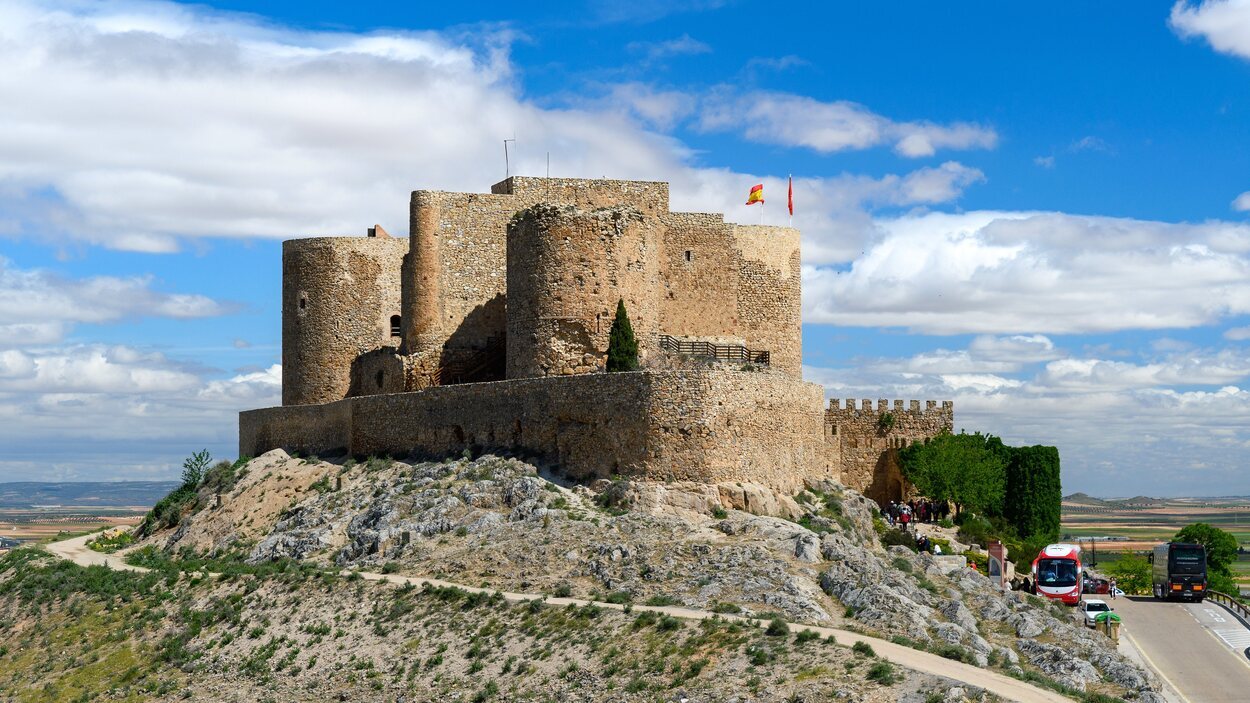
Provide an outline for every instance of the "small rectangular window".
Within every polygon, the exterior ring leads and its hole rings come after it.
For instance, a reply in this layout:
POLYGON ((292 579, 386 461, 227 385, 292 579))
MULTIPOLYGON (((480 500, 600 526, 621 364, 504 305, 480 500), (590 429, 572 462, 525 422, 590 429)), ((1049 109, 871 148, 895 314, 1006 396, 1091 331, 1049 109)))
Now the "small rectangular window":
POLYGON ((692 251, 690 250, 685 250, 684 255, 686 263, 687 262, 691 262, 692 260, 692 251))

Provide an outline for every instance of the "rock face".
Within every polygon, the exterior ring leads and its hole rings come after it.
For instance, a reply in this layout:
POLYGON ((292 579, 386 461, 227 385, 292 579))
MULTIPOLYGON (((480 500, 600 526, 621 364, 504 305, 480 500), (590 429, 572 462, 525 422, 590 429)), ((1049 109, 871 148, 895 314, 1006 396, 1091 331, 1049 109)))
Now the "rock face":
MULTIPOLYGON (((916 553, 904 546, 880 547, 876 504, 832 482, 814 483, 795 496, 782 496, 752 484, 659 484, 612 480, 571 487, 518 459, 485 456, 471 460, 409 463, 373 460, 365 464, 309 466, 326 481, 286 498, 268 525, 255 521, 233 535, 256 534, 247 556, 253 561, 293 558, 376 571, 389 569, 512 591, 568 594, 639 603, 650 602, 768 617, 778 613, 792 621, 857 627, 982 666, 1026 667, 1077 689, 1112 686, 1146 701, 1156 685, 1143 671, 1117 654, 1104 637, 1079 627, 1069 615, 1032 596, 994 590, 987 579, 951 558, 916 553)), ((264 458, 271 476, 238 486, 226 503, 290 484, 293 459, 264 458)), ((201 513, 187 521, 171 544, 219 545, 229 536, 201 513)))

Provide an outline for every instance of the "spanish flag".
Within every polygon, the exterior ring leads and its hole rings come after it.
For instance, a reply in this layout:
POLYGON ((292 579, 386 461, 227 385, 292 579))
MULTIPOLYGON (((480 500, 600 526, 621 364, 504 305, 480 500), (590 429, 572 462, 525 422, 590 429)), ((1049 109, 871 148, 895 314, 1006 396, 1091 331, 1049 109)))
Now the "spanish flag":
POLYGON ((763 188, 763 184, 757 184, 750 189, 748 199, 745 204, 748 205, 752 205, 757 203, 762 204, 764 203, 763 188))

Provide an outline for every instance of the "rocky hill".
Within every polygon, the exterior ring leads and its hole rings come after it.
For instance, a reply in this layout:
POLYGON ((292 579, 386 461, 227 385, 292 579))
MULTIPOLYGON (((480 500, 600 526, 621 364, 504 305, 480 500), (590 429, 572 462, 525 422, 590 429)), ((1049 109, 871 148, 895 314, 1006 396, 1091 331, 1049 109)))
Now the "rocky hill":
MULTIPOLYGON (((1104 637, 1076 625, 1068 610, 1020 593, 996 593, 981 574, 902 546, 881 547, 875 505, 835 484, 819 484, 791 498, 752 485, 640 484, 622 480, 577 487, 518 459, 491 456, 440 462, 332 462, 294 458, 275 450, 214 480, 177 527, 147 537, 130 559, 159 570, 148 576, 114 575, 151 582, 139 598, 161 611, 110 644, 161 664, 139 670, 158 698, 202 700, 378 700, 795 701, 814 700, 903 701, 975 700, 987 698, 950 680, 892 667, 863 651, 721 619, 695 623, 652 612, 515 603, 453 589, 399 588, 338 575, 343 569, 438 578, 500 591, 567 596, 636 606, 663 605, 856 630, 1100 700, 1160 701, 1147 674, 1115 653, 1104 637)), ((52 603, 7 598, 3 639, 9 647, 70 628, 72 607, 105 619, 137 606, 87 593, 52 603)), ((29 579, 59 566, 14 566, 7 560, 0 592, 29 595, 29 579)), ((53 670, 24 668, 11 652, 0 658, 0 667, 53 687, 61 685, 53 670)), ((76 657, 107 656, 85 647, 76 657)))

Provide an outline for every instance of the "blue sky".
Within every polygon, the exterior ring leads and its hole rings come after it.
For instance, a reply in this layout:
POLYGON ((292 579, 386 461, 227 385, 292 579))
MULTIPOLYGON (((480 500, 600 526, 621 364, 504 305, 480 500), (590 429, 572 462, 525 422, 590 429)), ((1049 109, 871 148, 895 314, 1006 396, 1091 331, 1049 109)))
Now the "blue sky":
POLYGON ((783 224, 784 178, 793 172, 804 245, 805 373, 838 398, 954 399, 958 426, 1061 448, 1065 488, 1104 495, 1250 493, 1250 150, 1250 1, 1053 3, 819 3, 782 12, 747 2, 582 2, 478 5, 308 2, 110 2, 14 0, 0 10, 0 168, 0 480, 173 477, 183 456, 200 447, 231 457, 238 409, 278 403, 280 240, 305 234, 361 234, 374 222, 405 235, 407 194, 417 188, 484 191, 503 176, 502 139, 516 135, 516 170, 540 176, 550 152, 553 175, 671 180, 674 207, 756 221, 742 202, 750 184, 766 183, 765 219, 783 224))

